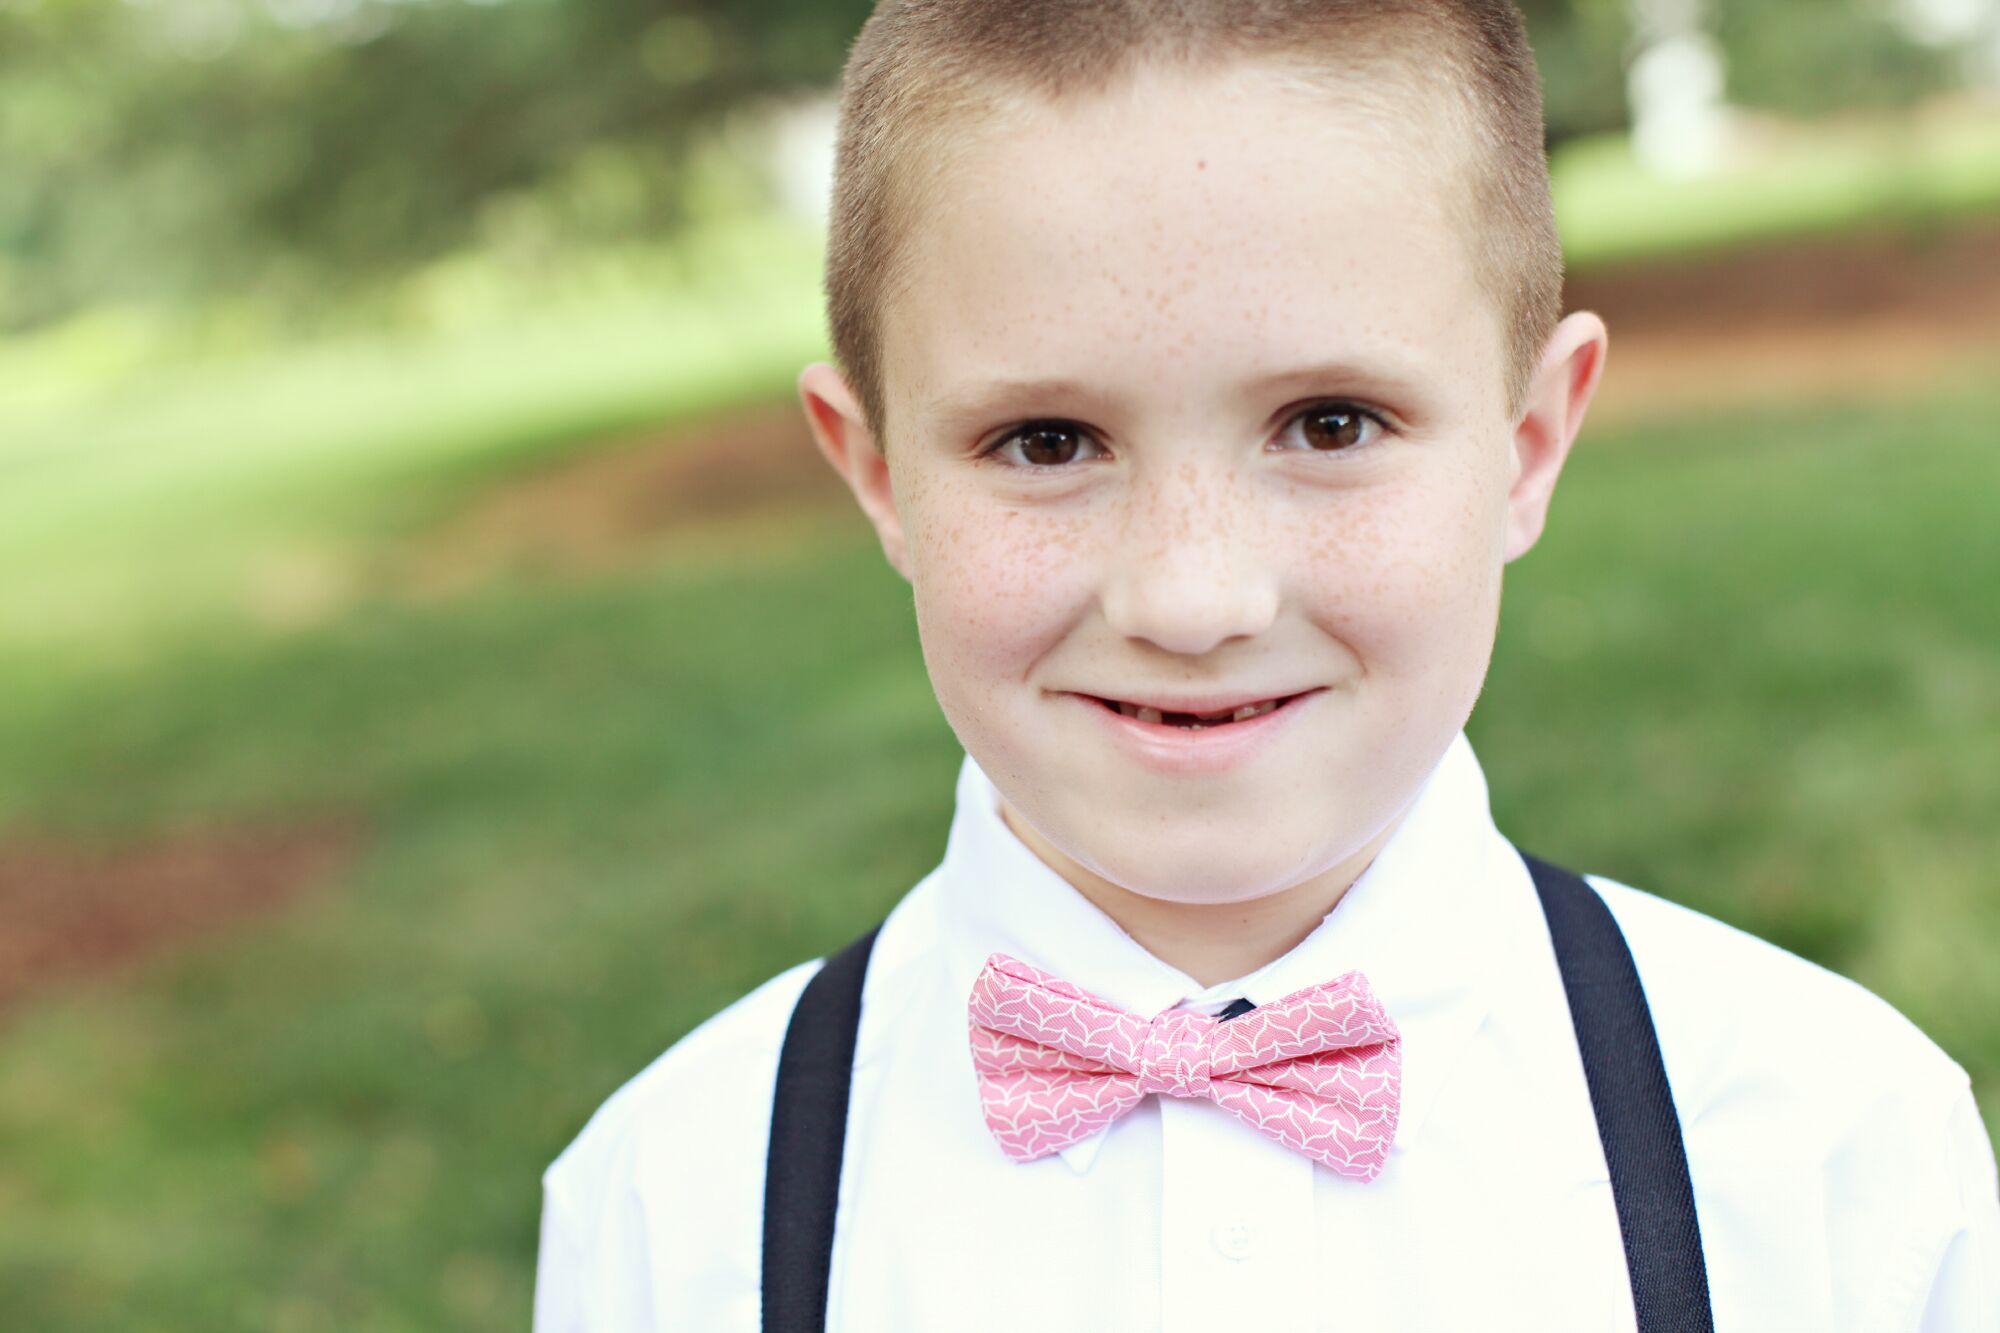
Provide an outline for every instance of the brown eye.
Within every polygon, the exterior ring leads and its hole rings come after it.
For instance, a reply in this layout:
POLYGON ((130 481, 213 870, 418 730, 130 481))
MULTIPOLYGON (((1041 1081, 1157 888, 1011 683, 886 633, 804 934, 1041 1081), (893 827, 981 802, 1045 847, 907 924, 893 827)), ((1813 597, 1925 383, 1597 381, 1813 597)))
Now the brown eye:
POLYGON ((1058 465, 1070 462, 1078 451, 1080 441, 1074 431, 1062 426, 1048 425, 1033 427, 1021 435, 1022 456, 1034 465, 1058 465))
POLYGON ((1083 430, 1072 424, 1059 421, 1042 421, 1025 425, 1001 440, 995 452, 1004 455, 1015 449, 1022 463, 1039 467, 1059 467, 1076 461, 1091 445, 1083 430))
POLYGON ((1317 451, 1332 452, 1350 448, 1363 442, 1372 421, 1364 412, 1347 405, 1330 405, 1310 409, 1300 417, 1301 434, 1307 445, 1317 451))

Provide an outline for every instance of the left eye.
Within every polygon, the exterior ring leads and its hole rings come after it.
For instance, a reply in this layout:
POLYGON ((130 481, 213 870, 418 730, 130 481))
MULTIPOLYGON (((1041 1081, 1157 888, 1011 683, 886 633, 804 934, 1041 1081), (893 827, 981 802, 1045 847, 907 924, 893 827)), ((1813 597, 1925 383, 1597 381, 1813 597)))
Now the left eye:
POLYGON ((1285 438, 1296 437, 1307 450, 1323 453, 1334 453, 1357 449, 1373 442, 1387 428, 1379 416, 1352 403, 1330 402, 1310 406, 1291 419, 1285 432, 1285 438))

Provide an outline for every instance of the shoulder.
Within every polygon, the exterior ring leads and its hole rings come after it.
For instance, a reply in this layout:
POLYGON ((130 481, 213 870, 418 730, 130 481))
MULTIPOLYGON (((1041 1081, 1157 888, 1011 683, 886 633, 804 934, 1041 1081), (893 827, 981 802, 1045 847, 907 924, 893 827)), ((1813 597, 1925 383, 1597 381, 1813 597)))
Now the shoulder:
POLYGON ((1864 1119, 1867 1106, 1887 1098, 1936 1108, 1940 1117, 1969 1086, 1967 1073, 1903 1014, 1864 986, 1735 927, 1637 888, 1595 875, 1589 877, 1611 908, 1634 956, 1665 1051, 1669 1056, 1678 1096, 1698 1106, 1715 1101, 1747 1080, 1779 1100, 1818 1099, 1838 1089, 1837 1105, 1864 1119))
POLYGON ((1894 1007, 1859 984, 1715 919, 1626 885, 1592 876, 1627 938, 1647 996, 1682 1125, 1717 1292, 1747 1309, 1781 1288, 1775 1273, 1818 1274, 1785 1299, 1828 1302, 1812 1327, 1869 1328, 1911 1325, 1918 1310, 1964 1309, 1982 1313, 1941 1327, 1986 1326, 2000 1293, 1981 1273, 2000 1249, 2000 1217, 1991 1147, 1964 1069, 1894 1007))
MULTIPOLYGON (((606 1328, 641 1330, 656 1328, 752 1329, 757 1322, 764 1180, 774 1083, 785 1035, 799 997, 827 960, 814 959, 781 972, 692 1030, 610 1096, 544 1173, 542 1232, 536 1287, 537 1333, 606 1328)), ((885 922, 866 978, 872 1004, 903 961, 925 946, 922 896, 913 892, 885 922)))
MULTIPOLYGON (((671 1164, 699 1172, 724 1155, 754 1161, 761 1178, 777 1066, 788 1026, 802 993, 833 955, 804 962, 776 975, 693 1029, 606 1100, 545 1176, 550 1186, 566 1188, 626 1172, 634 1164, 663 1168, 671 1164)), ((882 925, 868 961, 865 981, 869 1010, 862 1026, 857 1066, 881 1043, 885 1028, 892 1025, 896 1005, 882 998, 900 987, 912 965, 923 960, 935 929, 933 900, 922 883, 899 903, 882 925)))
POLYGON ((693 1029, 612 1094, 544 1174, 547 1188, 584 1204, 613 1180, 628 1175, 634 1156, 674 1152, 703 1142, 713 1147, 717 1139, 761 1139, 768 1130, 768 1100, 784 1033, 799 995, 825 962, 815 958, 779 973, 693 1029), (753 1125, 761 1113, 766 1123, 753 1125))
POLYGON ((644 1330, 693 1326, 719 1330, 756 1327, 764 1149, 770 1120, 769 1101, 783 1035, 798 995, 823 963, 813 960, 782 972, 691 1031, 608 1098, 545 1172, 535 1300, 535 1333, 575 1333, 604 1328, 644 1330))

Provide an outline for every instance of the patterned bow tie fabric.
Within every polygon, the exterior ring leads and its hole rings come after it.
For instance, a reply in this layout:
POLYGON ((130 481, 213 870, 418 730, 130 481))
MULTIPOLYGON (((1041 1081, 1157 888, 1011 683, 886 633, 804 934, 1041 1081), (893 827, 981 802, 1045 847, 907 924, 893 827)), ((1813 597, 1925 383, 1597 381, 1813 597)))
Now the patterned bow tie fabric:
POLYGON ((969 1004, 971 1045, 986 1122, 1008 1157, 1026 1162, 1061 1150, 1103 1129, 1152 1094, 1208 1098, 1245 1123, 1346 1177, 1366 1181, 1380 1173, 1392 1142, 1400 1104, 1401 1056, 1399 1032, 1359 971, 1299 991, 1225 1022, 1190 1012, 1169 1010, 1148 1021, 1016 959, 992 954, 975 983, 969 1004))

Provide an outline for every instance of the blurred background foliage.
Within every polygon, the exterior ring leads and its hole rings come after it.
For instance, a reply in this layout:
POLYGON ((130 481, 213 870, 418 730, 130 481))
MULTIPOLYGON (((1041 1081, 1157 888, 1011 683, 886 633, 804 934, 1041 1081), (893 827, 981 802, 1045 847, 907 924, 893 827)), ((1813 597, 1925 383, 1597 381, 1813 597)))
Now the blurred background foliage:
POLYGON ((728 190, 728 160, 711 156, 706 173, 688 167, 725 112, 762 98, 827 85, 866 4, 757 0, 671 5, 602 0, 9 0, 0 66, 7 180, 0 201, 0 251, 8 262, 0 319, 17 329, 108 298, 211 299, 216 293, 254 291, 303 313, 339 293, 465 246, 488 246, 528 258, 553 248, 655 237, 702 210, 701 190, 728 190))
MULTIPOLYGON (((939 855, 958 752, 925 683, 905 590, 803 435, 789 382, 824 346, 816 287, 831 83, 866 5, 829 0, 0 0, 0 1329, 519 1329, 532 1283, 539 1171, 618 1083, 728 999, 875 920, 939 855)), ((1496 662, 1474 725, 1502 826, 1526 846, 1685 901, 1863 981, 1907 1013, 1969 1069, 1990 1123, 2000 1123, 2000 668, 2000 452, 2000 2, 1977 0, 1531 0, 1573 304, 1603 310, 1614 330, 1611 370, 1541 546, 1511 571, 1496 662)))
MULTIPOLYGON (((4 0, 0 23, 0 331, 18 331, 110 299, 207 303, 224 294, 274 307, 293 319, 318 318, 408 267, 472 247, 522 262, 576 246, 650 240, 704 212, 745 202, 740 155, 714 149, 732 111, 827 88, 868 5, 860 0, 4 0)), ((1961 82, 1979 25, 1926 26, 1920 17, 1946 0, 1730 0, 1703 21, 1724 53, 1732 104, 1788 112, 1903 106, 1961 82)), ((1628 114, 1625 68, 1653 12, 1689 8, 1655 0, 1531 0, 1527 7, 1545 74, 1552 141, 1621 129, 1628 114)))

